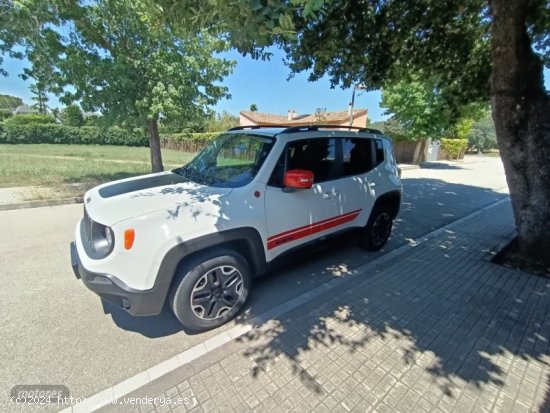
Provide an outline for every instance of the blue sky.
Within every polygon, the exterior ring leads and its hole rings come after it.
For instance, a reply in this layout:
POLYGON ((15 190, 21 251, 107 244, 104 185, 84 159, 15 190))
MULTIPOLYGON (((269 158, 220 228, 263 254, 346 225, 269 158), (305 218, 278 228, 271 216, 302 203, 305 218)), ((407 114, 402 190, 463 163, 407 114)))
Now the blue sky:
MULTIPOLYGON (((224 100, 219 102, 214 109, 219 112, 224 110, 236 115, 242 110, 248 110, 251 104, 256 103, 259 111, 271 113, 286 114, 288 109, 294 109, 298 114, 313 113, 318 108, 324 108, 328 111, 338 111, 347 110, 352 94, 351 89, 343 90, 339 88, 331 89, 328 77, 316 82, 307 82, 308 73, 301 73, 288 80, 290 72, 283 62, 283 53, 276 49, 271 49, 274 54, 270 61, 255 61, 248 56, 244 57, 234 51, 223 54, 227 58, 237 60, 237 65, 232 75, 228 76, 223 83, 229 88, 229 92, 233 97, 229 100, 224 100)), ((32 95, 29 90, 29 82, 24 82, 18 75, 28 63, 11 59, 5 58, 3 66, 10 75, 8 78, 0 76, 0 94, 8 94, 21 97, 26 103, 30 103, 32 95)), ((380 91, 370 92, 356 91, 355 108, 366 108, 369 112, 369 118, 374 121, 384 119, 384 109, 380 108, 380 91)), ((545 81, 546 89, 550 91, 550 71, 545 69, 545 81)), ((57 99, 51 97, 49 105, 53 107, 58 105, 57 99)))

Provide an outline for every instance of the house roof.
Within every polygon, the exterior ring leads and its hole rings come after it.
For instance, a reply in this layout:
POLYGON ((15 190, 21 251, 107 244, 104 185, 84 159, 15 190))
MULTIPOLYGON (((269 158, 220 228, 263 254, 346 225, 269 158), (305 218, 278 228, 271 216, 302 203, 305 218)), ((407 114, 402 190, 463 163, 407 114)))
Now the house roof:
POLYGON ((35 109, 29 106, 24 105, 22 106, 18 106, 13 112, 15 115, 20 114, 38 113, 38 110, 35 109))
MULTIPOLYGON (((260 126, 280 125, 303 126, 321 123, 331 125, 329 124, 340 125, 349 120, 349 115, 348 111, 330 112, 326 112, 319 115, 313 114, 295 115, 293 119, 288 121, 288 115, 281 115, 257 112, 245 111, 241 111, 240 114, 256 124, 260 126)), ((368 110, 366 109, 358 109, 353 111, 353 119, 367 114, 368 110)))

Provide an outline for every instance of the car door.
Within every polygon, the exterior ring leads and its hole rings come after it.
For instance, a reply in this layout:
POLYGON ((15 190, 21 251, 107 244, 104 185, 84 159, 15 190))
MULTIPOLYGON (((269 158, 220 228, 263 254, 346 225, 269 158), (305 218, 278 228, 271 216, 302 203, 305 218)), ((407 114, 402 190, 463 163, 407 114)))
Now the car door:
POLYGON ((337 147, 335 138, 315 138, 290 142, 283 152, 274 170, 266 190, 265 202, 267 237, 267 258, 270 260, 287 250, 335 231, 346 218, 340 214, 340 203, 335 185, 339 177, 340 163, 337 159, 337 147), (295 169, 308 170, 314 173, 314 182, 311 188, 290 190, 284 189, 284 172, 295 169))
POLYGON ((340 214, 357 214, 355 219, 345 224, 344 226, 362 226, 366 224, 377 196, 377 191, 380 189, 376 187, 378 173, 376 168, 380 163, 377 145, 377 140, 367 138, 356 137, 352 138, 340 138, 342 147, 342 162, 341 177, 335 184, 339 202, 340 214))

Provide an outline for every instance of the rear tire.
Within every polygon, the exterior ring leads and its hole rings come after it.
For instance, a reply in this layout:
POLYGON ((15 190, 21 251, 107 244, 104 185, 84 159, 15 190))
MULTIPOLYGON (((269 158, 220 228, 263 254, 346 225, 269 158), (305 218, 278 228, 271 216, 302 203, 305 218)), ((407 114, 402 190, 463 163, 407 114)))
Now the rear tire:
POLYGON ((201 254, 181 266, 177 274, 177 280, 173 287, 170 298, 170 304, 175 315, 185 328, 194 332, 202 332, 221 326, 235 317, 242 309, 248 296, 251 285, 252 273, 246 261, 239 253, 226 250, 213 250, 212 252, 201 254))
POLYGON ((369 220, 362 232, 361 239, 361 243, 364 248, 370 251, 378 251, 386 244, 390 236, 393 224, 393 219, 389 209, 382 207, 376 207, 371 213, 369 220))

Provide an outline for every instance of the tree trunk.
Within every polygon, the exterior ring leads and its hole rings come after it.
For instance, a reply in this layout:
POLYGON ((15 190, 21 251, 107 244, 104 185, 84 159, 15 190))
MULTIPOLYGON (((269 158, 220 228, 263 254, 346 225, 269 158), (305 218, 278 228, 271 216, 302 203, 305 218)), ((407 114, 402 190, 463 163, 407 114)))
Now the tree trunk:
POLYGON ((529 0, 490 0, 492 19, 492 55, 491 100, 493 117, 495 124, 498 143, 510 192, 521 252, 529 257, 541 259, 550 265, 550 99, 544 87, 543 78, 543 65, 538 56, 534 54, 526 26, 527 12, 529 0))
POLYGON ((162 159, 160 144, 160 136, 159 136, 157 119, 156 117, 148 120, 148 134, 150 146, 152 172, 162 172, 164 169, 162 159))

